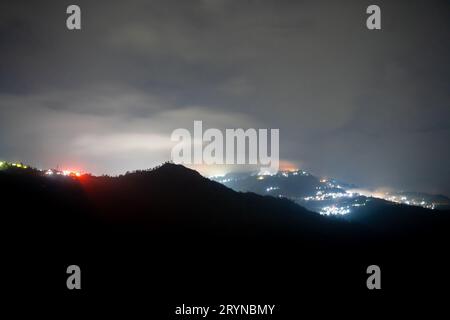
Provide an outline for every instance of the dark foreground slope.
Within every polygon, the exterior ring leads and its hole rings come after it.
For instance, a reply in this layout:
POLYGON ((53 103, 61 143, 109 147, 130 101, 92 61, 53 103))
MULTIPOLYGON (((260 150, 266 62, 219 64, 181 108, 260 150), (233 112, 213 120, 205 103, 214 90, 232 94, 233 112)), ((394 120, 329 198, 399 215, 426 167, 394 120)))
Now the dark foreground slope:
POLYGON ((137 304, 143 303, 164 318, 171 314, 176 304, 269 303, 282 305, 280 314, 296 313, 302 300, 302 308, 314 308, 314 303, 325 300, 341 303, 364 300, 369 303, 400 296, 417 297, 436 294, 438 289, 446 285, 448 225, 447 213, 378 203, 362 214, 347 221, 319 216, 287 200, 236 192, 201 176, 196 172, 177 165, 167 164, 154 170, 134 173, 115 178, 86 176, 75 178, 54 176, 48 177, 32 170, 0 172, 0 184, 2 199, 2 237, 6 253, 7 278, 20 296, 27 293, 80 302, 96 300, 100 297, 122 301, 129 298, 137 304), (80 292, 67 291, 66 286, 66 267, 72 264, 80 265, 83 273, 83 288, 80 292), (366 267, 372 264, 378 264, 382 270, 382 290, 377 293, 366 289, 366 267), (33 275, 32 285, 28 276, 31 268, 33 275))

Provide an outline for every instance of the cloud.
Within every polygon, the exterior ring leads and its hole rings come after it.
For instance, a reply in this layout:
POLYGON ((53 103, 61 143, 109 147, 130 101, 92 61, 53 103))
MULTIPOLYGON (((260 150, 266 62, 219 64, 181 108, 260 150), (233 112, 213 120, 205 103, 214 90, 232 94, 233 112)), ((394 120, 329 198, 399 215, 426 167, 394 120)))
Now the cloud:
POLYGON ((73 33, 65 29, 65 3, 14 1, 0 6, 0 153, 3 157, 24 159, 47 166, 62 162, 78 161, 97 172, 117 172, 144 167, 168 159, 163 141, 174 128, 190 128, 194 120, 203 120, 206 126, 221 128, 280 128, 281 158, 302 164, 305 169, 329 176, 335 176, 365 185, 379 185, 410 189, 435 191, 450 194, 450 174, 446 165, 450 160, 450 150, 445 146, 450 130, 449 55, 447 1, 437 1, 399 3, 383 0, 377 4, 382 8, 382 31, 373 33, 365 28, 365 4, 360 2, 310 1, 89 1, 79 0, 82 11, 82 31, 73 33), (154 141, 154 149, 144 144, 147 139, 154 141))
POLYGON ((181 109, 171 107, 170 102, 156 99, 149 95, 124 88, 114 88, 117 90, 97 91, 91 89, 72 91, 51 92, 23 95, 0 95, 0 139, 3 153, 7 155, 7 159, 13 161, 25 161, 41 167, 53 167, 66 164, 77 167, 83 166, 84 170, 96 173, 118 173, 139 168, 148 168, 170 159, 170 152, 175 143, 169 139, 173 130, 179 128, 185 128, 192 131, 194 120, 202 119, 207 127, 226 128, 236 125, 245 128, 255 122, 243 114, 223 112, 199 106, 186 106, 181 109))

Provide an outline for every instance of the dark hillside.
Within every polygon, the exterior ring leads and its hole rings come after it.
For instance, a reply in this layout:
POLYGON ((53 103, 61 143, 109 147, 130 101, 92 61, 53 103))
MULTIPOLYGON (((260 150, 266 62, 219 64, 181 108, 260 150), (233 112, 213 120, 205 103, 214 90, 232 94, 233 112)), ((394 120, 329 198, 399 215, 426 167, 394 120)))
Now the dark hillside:
POLYGON ((88 281, 83 294, 133 294, 151 287, 152 296, 160 301, 172 301, 189 296, 204 299, 212 295, 216 298, 231 292, 237 297, 260 296, 269 299, 292 299, 292 295, 282 289, 288 284, 293 288, 300 288, 319 298, 323 292, 319 288, 330 288, 328 293, 345 291, 361 299, 358 292, 365 292, 366 267, 375 263, 387 270, 384 280, 392 296, 404 292, 413 295, 420 288, 433 288, 448 265, 444 254, 448 237, 448 213, 375 202, 358 215, 342 219, 321 216, 307 210, 288 200, 234 191, 182 166, 166 164, 156 169, 131 173, 118 177, 97 177, 86 175, 79 177, 46 176, 37 171, 29 170, 23 171, 5 170, 0 172, 0 185, 2 197, 2 233, 8 257, 9 278, 19 290, 28 287, 28 279, 23 277, 31 264, 42 276, 37 279, 36 287, 45 287, 52 293, 65 289, 65 266, 76 263, 86 270, 88 281), (442 268, 439 272, 431 266, 442 268))

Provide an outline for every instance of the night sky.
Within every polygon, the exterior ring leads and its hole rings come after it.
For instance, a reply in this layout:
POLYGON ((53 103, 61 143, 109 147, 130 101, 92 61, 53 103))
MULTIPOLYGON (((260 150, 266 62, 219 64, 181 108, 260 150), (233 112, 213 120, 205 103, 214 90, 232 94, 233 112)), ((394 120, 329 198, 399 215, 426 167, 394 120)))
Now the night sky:
POLYGON ((170 134, 176 128, 192 129, 194 120, 202 120, 206 128, 280 128, 280 160, 320 175, 335 177, 367 187, 391 187, 403 190, 450 194, 450 32, 450 1, 253 1, 249 0, 143 1, 7 1, 0 2, 0 160, 22 161, 43 168, 64 166, 96 173, 116 174, 131 170, 151 167, 169 159, 171 147, 170 134), (77 3, 82 9, 82 31, 69 31, 66 27, 66 6, 77 3), (366 7, 371 4, 380 5, 382 12, 382 31, 369 31, 366 27, 366 7))

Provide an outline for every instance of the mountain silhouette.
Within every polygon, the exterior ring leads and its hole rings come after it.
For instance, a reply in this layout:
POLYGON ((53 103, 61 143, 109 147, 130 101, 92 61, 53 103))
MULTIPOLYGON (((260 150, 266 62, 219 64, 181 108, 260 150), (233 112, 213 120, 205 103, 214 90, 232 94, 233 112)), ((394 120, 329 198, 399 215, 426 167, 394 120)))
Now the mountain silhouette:
POLYGON ((89 270, 90 281, 86 290, 91 293, 136 292, 147 286, 157 291, 157 298, 166 301, 189 294, 201 299, 207 292, 218 297, 232 291, 235 297, 251 295, 257 297, 265 291, 264 297, 275 297, 280 291, 287 300, 292 297, 282 288, 288 283, 319 297, 325 288, 330 291, 346 289, 354 293, 365 289, 365 269, 373 262, 387 268, 395 280, 391 286, 393 294, 406 290, 412 295, 419 288, 427 288, 440 278, 435 266, 445 269, 448 265, 443 254, 448 238, 448 212, 400 205, 374 200, 357 214, 344 218, 323 216, 310 211, 287 199, 236 191, 202 176, 196 171, 169 162, 151 170, 137 171, 116 177, 84 175, 80 177, 48 176, 37 170, 0 170, 0 191, 2 198, 4 235, 7 255, 14 262, 9 273, 17 288, 27 287, 27 282, 21 275, 27 272, 27 266, 34 265, 43 275, 41 285, 53 292, 63 284, 65 274, 58 272, 74 262, 89 270), (36 266, 36 261, 46 261, 40 268, 36 266), (422 278, 416 276, 425 273, 429 276, 422 278), (409 281, 413 277, 426 280, 409 281))
POLYGON ((82 183, 88 199, 96 206, 96 210, 109 217, 113 217, 124 222, 138 223, 149 228, 176 228, 177 232, 192 229, 209 233, 213 235, 217 232, 226 232, 232 234, 245 234, 257 232, 293 232, 297 233, 330 232, 336 224, 340 224, 342 229, 349 228, 349 224, 344 221, 337 221, 323 217, 307 210, 286 199, 281 199, 249 193, 236 192, 218 183, 203 177, 195 171, 180 165, 168 163, 156 169, 132 173, 116 178, 103 177, 86 179, 82 183))

